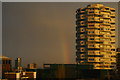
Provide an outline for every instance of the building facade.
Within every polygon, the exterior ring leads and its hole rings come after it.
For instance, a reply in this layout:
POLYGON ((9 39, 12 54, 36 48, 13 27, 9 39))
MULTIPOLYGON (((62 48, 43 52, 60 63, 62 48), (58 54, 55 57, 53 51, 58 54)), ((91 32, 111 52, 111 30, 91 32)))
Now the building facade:
POLYGON ((77 64, 92 64, 94 65, 94 69, 114 69, 116 66, 116 50, 115 40, 116 42, 115 33, 115 26, 116 28, 115 21, 115 9, 113 8, 108 7, 103 5, 104 4, 91 4, 84 8, 81 8, 77 9, 76 14, 76 33, 76 50, 77 48, 76 54, 77 58, 76 59, 77 64))
POLYGON ((38 65, 34 63, 30 64, 28 64, 27 68, 30 69, 37 69, 38 67, 38 65))
POLYGON ((21 60, 21 58, 17 58, 15 61, 15 69, 18 71, 22 71, 21 60))
POLYGON ((36 72, 6 72, 5 74, 5 78, 8 80, 36 80, 36 72))
MULTIPOLYGON (((1 61, 0 66, 1 68, 0 69, 3 69, 1 70, 0 70, 2 73, 2 78, 4 78, 4 73, 10 71, 12 71, 12 59, 8 57, 4 56, 0 56, 0 63, 1 61)), ((0 72, 0 74, 1 74, 1 73, 0 72)))

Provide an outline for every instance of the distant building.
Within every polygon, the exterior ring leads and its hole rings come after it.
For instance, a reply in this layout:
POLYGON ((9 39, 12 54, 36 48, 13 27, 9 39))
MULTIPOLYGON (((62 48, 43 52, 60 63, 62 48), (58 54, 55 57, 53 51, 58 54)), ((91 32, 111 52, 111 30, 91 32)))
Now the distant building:
POLYGON ((5 74, 5 78, 8 80, 36 80, 36 72, 6 72, 5 74))
POLYGON ((21 58, 17 58, 15 61, 15 69, 18 71, 22 71, 21 60, 21 58))
POLYGON ((12 59, 8 57, 4 56, 0 56, 0 63, 1 61, 0 66, 2 70, 1 69, 0 71, 2 71, 2 78, 4 78, 4 73, 7 72, 12 71, 12 59))
POLYGON ((116 46, 115 41, 116 43, 115 32, 115 26, 116 28, 115 21, 115 9, 110 7, 108 7, 102 4, 91 4, 84 8, 81 8, 77 9, 76 14, 76 20, 77 18, 76 25, 76 38, 77 36, 76 43, 77 44, 76 47, 77 51, 76 54, 77 58, 76 59, 77 64, 90 64, 94 65, 94 69, 114 69, 116 66, 116 46))
POLYGON ((5 74, 5 78, 8 80, 20 80, 20 73, 18 72, 6 72, 5 74))
POLYGON ((27 68, 30 69, 37 69, 38 67, 38 65, 34 63, 30 64, 29 63, 27 68))

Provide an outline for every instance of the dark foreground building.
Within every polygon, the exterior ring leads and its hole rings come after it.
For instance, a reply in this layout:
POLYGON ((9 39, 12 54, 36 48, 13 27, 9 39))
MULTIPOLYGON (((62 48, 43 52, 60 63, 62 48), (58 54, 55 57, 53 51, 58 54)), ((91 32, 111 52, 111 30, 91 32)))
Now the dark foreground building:
POLYGON ((115 71, 113 70, 107 70, 93 69, 93 65, 83 64, 78 64, 80 65, 76 64, 44 64, 43 67, 43 69, 26 69, 26 71, 36 71, 37 73, 36 79, 39 80, 117 80, 117 78, 115 74, 115 71))
POLYGON ((120 79, 120 48, 117 48, 117 74, 119 77, 120 79))

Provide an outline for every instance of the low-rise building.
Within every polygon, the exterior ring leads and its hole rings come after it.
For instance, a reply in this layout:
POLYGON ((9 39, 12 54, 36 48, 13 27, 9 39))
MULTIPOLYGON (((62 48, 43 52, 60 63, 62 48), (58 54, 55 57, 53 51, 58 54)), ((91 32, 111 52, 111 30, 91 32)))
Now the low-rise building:
POLYGON ((25 79, 29 80, 27 79, 32 80, 36 80, 36 72, 6 72, 5 74, 5 78, 8 80, 27 80, 25 79))
POLYGON ((4 73, 7 72, 12 71, 12 59, 8 57, 4 56, 0 56, 0 69, 3 69, 1 70, 0 70, 1 72, 0 73, 2 73, 1 76, 2 74, 2 78, 4 78, 4 73))
POLYGON ((27 67, 29 68, 27 69, 37 69, 38 67, 38 65, 34 63, 30 64, 29 63, 27 67))

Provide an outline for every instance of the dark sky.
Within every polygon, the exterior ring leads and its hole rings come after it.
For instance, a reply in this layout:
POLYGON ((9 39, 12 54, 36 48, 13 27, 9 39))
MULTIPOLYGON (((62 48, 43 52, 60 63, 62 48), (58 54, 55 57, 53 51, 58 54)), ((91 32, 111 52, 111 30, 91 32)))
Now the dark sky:
MULTIPOLYGON (((84 2, 67 2, 59 3, 51 2, 41 3, 43 2, 35 3, 29 3, 25 2, 21 3, 13 2, 14 3, 7 2, 9 3, 5 2, 3 4, 3 55, 13 58, 13 60, 18 57, 21 57, 22 59, 22 63, 25 67, 28 63, 36 63, 40 66, 45 63, 75 63, 76 54, 75 51, 75 38, 76 40, 75 33, 76 33, 75 28, 76 27, 75 22, 76 21, 75 17, 75 13, 76 9, 83 7, 85 7, 89 4, 91 4, 92 3, 84 2)), ((106 2, 102 3, 105 4, 107 6, 112 7, 117 9, 117 3, 104 3, 106 2)))

